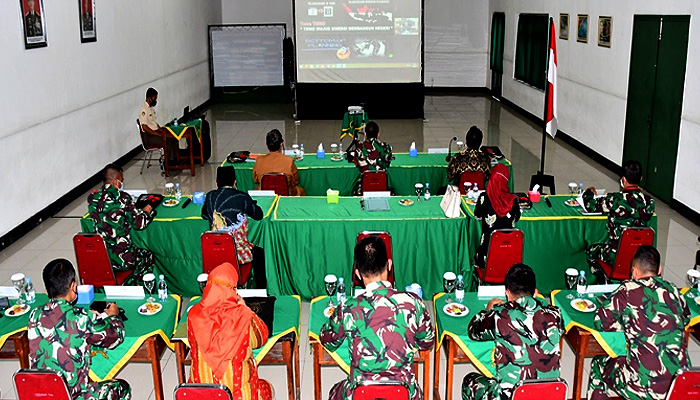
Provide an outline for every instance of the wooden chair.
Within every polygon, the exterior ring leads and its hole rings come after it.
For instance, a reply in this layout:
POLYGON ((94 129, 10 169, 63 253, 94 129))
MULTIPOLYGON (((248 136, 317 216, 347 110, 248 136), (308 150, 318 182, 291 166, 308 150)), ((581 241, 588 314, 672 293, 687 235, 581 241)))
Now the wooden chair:
POLYGON ((566 400, 567 392, 568 388, 566 382, 560 378, 554 378, 556 379, 527 380, 519 381, 514 387, 511 400, 566 400))
POLYGON ((365 171, 362 175, 362 183, 361 181, 362 192, 383 191, 388 191, 388 177, 386 171, 381 170, 379 171, 365 171))
POLYGON ((403 382, 388 380, 381 380, 377 381, 362 381, 355 387, 352 399, 355 400, 383 400, 387 399, 396 400, 408 400, 410 397, 409 391, 407 385, 403 382))
POLYGON ((46 399, 59 400, 71 400, 71 396, 65 380, 59 372, 51 370, 19 369, 13 376, 13 381, 18 400, 42 400, 46 399))
POLYGON ((465 171, 460 174, 459 190, 461 194, 464 195, 466 194, 464 183, 471 182, 473 188, 473 184, 476 183, 481 191, 485 189, 485 177, 483 171, 465 171))
POLYGON ((137 126, 139 131, 139 135, 141 140, 142 147, 146 154, 145 154, 141 169, 139 174, 142 174, 145 166, 146 168, 150 168, 151 162, 151 158, 154 152, 159 152, 159 163, 162 172, 164 169, 164 149, 165 143, 163 146, 151 145, 147 145, 144 141, 144 136, 148 133, 144 132, 139 119, 136 119, 137 126))
POLYGON ((485 268, 484 269, 476 268, 480 283, 503 284, 508 271, 514 264, 521 263, 523 256, 524 236, 522 231, 517 229, 501 229, 492 232, 490 239, 485 268))
POLYGON ((239 276, 239 287, 245 287, 251 276, 252 268, 252 263, 248 263, 239 265, 238 261, 236 248, 232 234, 228 232, 214 231, 208 231, 201 234, 202 262, 203 273, 209 274, 213 269, 222 264, 227 262, 231 264, 237 269, 239 276))
POLYGON ((653 246, 654 238, 654 230, 651 228, 629 227, 624 230, 619 243, 615 259, 612 265, 608 264, 601 260, 598 260, 598 264, 603 270, 607 279, 624 280, 629 279, 631 275, 631 262, 638 248, 643 245, 653 246))
POLYGON ((226 386, 219 384, 208 384, 189 383, 178 385, 174 391, 174 400, 233 400, 231 392, 226 386))
POLYGON ((672 382, 666 397, 666 400, 675 400, 700 399, 700 368, 694 367, 696 368, 682 368, 678 370, 672 382))
POLYGON ((289 190, 287 178, 284 173, 269 173, 263 175, 261 179, 261 190, 274 190, 277 195, 282 196, 289 196, 289 190))
POLYGON ((132 270, 123 271, 113 270, 104 240, 101 235, 94 233, 78 233, 73 237, 74 249, 76 257, 79 277, 82 284, 92 285, 97 288, 107 285, 120 285, 132 274, 132 270))
MULTIPOLYGON (((382 239, 386 247, 387 251, 387 255, 388 259, 392 259, 392 268, 389 272, 389 281, 393 286, 395 283, 395 265, 393 264, 392 249, 392 241, 391 236, 389 232, 377 231, 365 231, 358 233, 356 243, 365 238, 371 236, 376 236, 382 239)), ((356 270, 353 264, 352 276, 353 282, 353 287, 364 287, 364 284, 361 279, 358 278, 355 272, 356 270)))

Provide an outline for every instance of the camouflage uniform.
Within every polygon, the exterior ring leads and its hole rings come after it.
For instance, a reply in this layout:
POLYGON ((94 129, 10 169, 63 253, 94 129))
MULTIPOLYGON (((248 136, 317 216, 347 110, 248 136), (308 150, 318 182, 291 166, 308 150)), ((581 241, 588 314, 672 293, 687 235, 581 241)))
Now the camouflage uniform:
POLYGON ((592 400, 609 399, 605 391, 612 389, 624 398, 633 400, 640 399, 664 399, 669 388, 674 375, 679 368, 688 367, 687 342, 687 333, 684 328, 690 321, 690 313, 685 300, 675 286, 659 277, 650 277, 639 280, 627 280, 613 293, 611 297, 596 313, 595 328, 601 331, 624 331, 627 344, 627 356, 613 358, 602 356, 594 357, 591 367, 591 372, 588 389, 592 400))
POLYGON ((421 388, 416 383, 412 368, 415 351, 432 349, 435 339, 435 332, 429 314, 422 301, 412 293, 397 292, 387 281, 369 283, 363 294, 355 298, 349 298, 342 307, 337 307, 334 313, 322 328, 320 339, 323 345, 331 351, 336 351, 346 338, 350 341, 349 350, 351 357, 350 374, 347 379, 334 385, 328 397, 332 400, 351 399, 354 387, 360 380, 395 380, 407 382, 412 400, 423 399, 421 388))
POLYGON ((154 256, 149 250, 135 247, 131 241, 130 234, 132 227, 138 230, 144 229, 153 219, 156 214, 155 210, 149 213, 135 207, 132 197, 128 193, 120 191, 114 186, 107 184, 98 191, 93 191, 88 197, 88 209, 90 216, 95 224, 96 231, 104 238, 112 267, 117 270, 135 270, 124 283, 125 285, 134 284, 145 274, 153 271, 154 256))
MULTIPOLYGON (((393 159, 392 150, 391 146, 374 138, 371 138, 357 144, 354 159, 353 159, 361 174, 367 171, 382 171, 387 169, 393 159)), ((361 189, 362 177, 360 176, 352 192, 356 195, 361 195, 361 189)))
POLYGON ((127 382, 119 379, 100 382, 90 382, 89 375, 92 346, 108 349, 113 349, 124 341, 124 324, 118 316, 112 316, 102 319, 95 314, 82 308, 75 307, 63 299, 51 299, 47 304, 32 311, 29 318, 28 331, 30 367, 37 369, 48 369, 60 372, 66 380, 72 399, 122 400, 131 398, 130 388, 127 382))
POLYGON ((495 306, 489 311, 483 310, 473 318, 468 326, 468 335, 473 340, 495 340, 495 349, 492 357, 497 369, 496 378, 488 378, 478 373, 466 374, 462 384, 462 400, 480 399, 491 400, 510 400, 514 384, 523 379, 542 379, 559 377, 560 361, 560 339, 564 330, 559 308, 542 304, 539 300, 527 295, 515 300, 495 306))

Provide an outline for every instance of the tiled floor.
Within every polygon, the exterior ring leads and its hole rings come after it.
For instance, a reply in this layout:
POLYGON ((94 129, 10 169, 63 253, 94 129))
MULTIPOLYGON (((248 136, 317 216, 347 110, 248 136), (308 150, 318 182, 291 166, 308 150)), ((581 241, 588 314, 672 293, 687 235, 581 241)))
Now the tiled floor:
MULTIPOLYGON (((426 120, 379 120, 382 139, 391 143, 396 151, 407 151, 412 141, 424 152, 431 147, 446 147, 450 138, 456 136, 461 139, 472 124, 484 130, 484 144, 498 145, 513 163, 516 191, 525 191, 531 175, 537 171, 540 162, 541 130, 497 102, 485 97, 428 96, 425 105, 426 120)), ((314 149, 322 140, 327 149, 337 139, 340 128, 340 121, 303 121, 297 125, 292 118, 293 106, 286 104, 227 105, 215 105, 207 114, 212 130, 212 159, 203 167, 197 167, 196 176, 192 177, 186 172, 175 173, 167 181, 179 182, 186 194, 210 190, 214 186, 216 166, 232 151, 239 150, 266 152, 264 134, 274 127, 283 132, 288 148, 294 143, 305 143, 307 149, 314 149)), ((0 252, 0 285, 10 285, 10 274, 21 270, 33 279, 38 290, 42 291, 41 270, 51 259, 61 257, 74 261, 71 237, 80 229, 78 220, 86 211, 85 199, 86 193, 10 247, 0 252)), ((685 285, 685 271, 693 265, 700 229, 664 204, 657 202, 658 226, 658 248, 663 256, 664 277, 677 285, 685 285)), ((565 188, 570 180, 614 191, 618 189, 618 178, 559 140, 547 140, 546 172, 555 174, 557 188, 565 188)), ((127 188, 161 191, 166 181, 155 166, 140 175, 141 157, 125 165, 125 184, 127 188)), ((131 382, 135 400, 154 399, 150 368, 148 364, 129 364, 117 376, 131 382)), ((313 395, 312 361, 307 340, 308 303, 302 306, 301 357, 301 399, 311 399, 313 395)), ((283 367, 262 366, 260 376, 273 382, 277 399, 286 399, 286 381, 283 367)), ((165 399, 171 398, 177 379, 173 353, 167 350, 162 359, 165 399)), ((10 374, 19 367, 15 360, 0 361, 0 388, 3 398, 14 398, 10 374)), ((323 393, 327 394, 332 384, 345 376, 339 368, 323 368, 323 393)), ((573 354, 566 344, 563 350, 563 378, 571 383, 573 376, 573 354)), ((470 364, 456 367, 453 393, 458 396, 462 376, 474 369, 470 364)), ((691 340, 691 359, 695 365, 700 364, 700 347, 691 340)), ((445 382, 443 361, 440 382, 445 382)))

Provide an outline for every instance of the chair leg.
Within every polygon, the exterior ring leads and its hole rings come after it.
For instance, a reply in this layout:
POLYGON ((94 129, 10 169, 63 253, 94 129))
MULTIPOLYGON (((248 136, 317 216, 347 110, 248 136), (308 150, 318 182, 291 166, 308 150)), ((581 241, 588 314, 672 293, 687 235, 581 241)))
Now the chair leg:
POLYGON ((149 150, 145 150, 145 157, 142 163, 142 166, 140 170, 140 174, 142 174, 145 166, 146 166, 146 161, 149 155, 149 150))

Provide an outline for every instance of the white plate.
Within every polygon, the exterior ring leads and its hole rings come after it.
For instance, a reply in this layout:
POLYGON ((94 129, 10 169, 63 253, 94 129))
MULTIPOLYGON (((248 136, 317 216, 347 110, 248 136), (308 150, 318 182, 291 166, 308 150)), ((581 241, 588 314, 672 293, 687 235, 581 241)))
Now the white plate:
POLYGON ((164 201, 163 200, 162 205, 165 207, 174 207, 178 205, 179 203, 179 201, 174 199, 169 199, 164 201))
POLYGON ((570 303, 571 307, 575 310, 580 312, 587 313, 594 312, 597 308, 597 306, 591 301, 587 299, 573 299, 570 303), (585 303, 586 307, 585 309, 580 308, 580 307, 576 305, 581 303, 585 303))
POLYGON ((566 206, 573 207, 579 206, 579 203, 574 199, 568 199, 564 201, 564 203, 566 206))
POLYGON ((335 311, 336 307, 334 306, 329 306, 324 309, 323 313, 325 317, 330 318, 330 317, 335 311))
POLYGON ((148 316, 157 314, 158 313, 162 310, 163 306, 159 303, 151 303, 156 306, 157 306, 157 310, 155 311, 148 311, 146 308, 146 304, 149 304, 147 303, 143 303, 137 310, 139 314, 148 316))
POLYGON ((31 308, 30 306, 25 304, 25 305, 21 306, 23 307, 22 311, 12 314, 9 313, 14 310, 17 306, 15 305, 5 310, 4 314, 9 317, 17 317, 26 314, 31 308))
POLYGON ((695 300, 696 304, 700 305, 700 297, 695 297, 694 302, 695 300))
POLYGON ((331 161, 335 161, 336 162, 341 161, 345 158, 338 156, 333 156, 332 158, 331 156, 331 161))
POLYGON ((404 206, 410 206, 414 204, 414 201, 409 199, 401 199, 397 202, 401 205, 404 206))
POLYGON ((443 311, 448 315, 455 317, 463 317, 469 314, 469 309, 465 305, 458 303, 455 302, 447 304, 443 307, 443 311))

